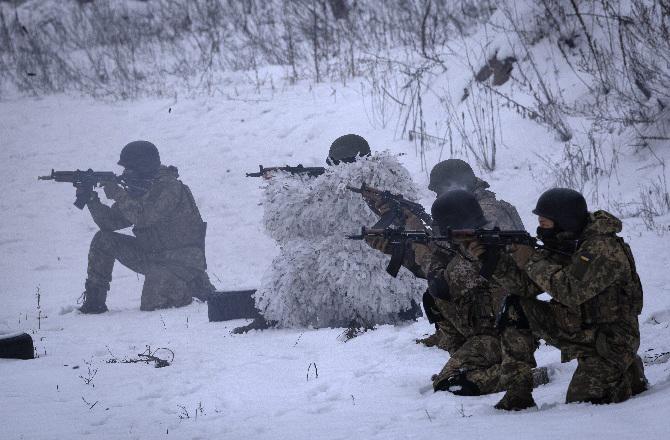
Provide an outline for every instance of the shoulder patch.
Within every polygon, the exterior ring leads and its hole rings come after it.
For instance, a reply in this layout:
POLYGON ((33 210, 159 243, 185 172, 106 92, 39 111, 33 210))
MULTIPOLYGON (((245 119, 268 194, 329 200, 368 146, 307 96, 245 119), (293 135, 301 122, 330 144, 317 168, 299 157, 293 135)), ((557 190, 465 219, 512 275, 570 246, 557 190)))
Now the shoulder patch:
POLYGON ((573 261, 571 271, 574 277, 581 281, 584 277, 591 266, 596 260, 596 256, 587 252, 579 254, 577 258, 573 261))

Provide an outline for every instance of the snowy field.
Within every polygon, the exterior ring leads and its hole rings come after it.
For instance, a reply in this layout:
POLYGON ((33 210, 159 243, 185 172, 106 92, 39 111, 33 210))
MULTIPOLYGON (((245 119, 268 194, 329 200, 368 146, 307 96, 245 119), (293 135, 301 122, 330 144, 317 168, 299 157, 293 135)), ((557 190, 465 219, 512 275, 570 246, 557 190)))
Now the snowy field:
MULTIPOLYGON (((405 153, 401 158, 421 188, 427 188, 427 175, 411 142, 394 139, 393 130, 373 127, 356 87, 323 86, 312 88, 295 87, 271 97, 257 96, 252 100, 185 99, 103 103, 81 98, 57 97, 0 102, 0 299, 0 332, 26 331, 33 336, 39 358, 29 361, 0 360, 0 439, 170 439, 435 439, 566 439, 662 439, 670 432, 670 362, 659 361, 645 367, 652 390, 619 405, 563 404, 565 392, 575 364, 560 364, 558 350, 544 346, 536 353, 538 364, 550 367, 552 381, 534 392, 540 409, 504 414, 491 408, 501 395, 462 397, 432 392, 430 378, 448 360, 447 352, 415 345, 414 339, 432 331, 426 319, 401 327, 384 326, 345 343, 337 339, 342 330, 271 330, 231 336, 229 332, 243 322, 208 323, 206 304, 196 303, 184 308, 152 312, 138 311, 142 278, 117 265, 108 301, 109 313, 88 317, 73 310, 83 289, 88 245, 96 229, 88 214, 73 207, 74 189, 64 184, 36 181, 51 170, 87 169, 120 171, 116 163, 122 145, 134 139, 147 139, 158 145, 164 163, 178 166, 182 180, 191 187, 208 226, 207 250, 210 278, 219 289, 254 288, 278 249, 262 229, 261 181, 243 176, 260 165, 323 165, 330 142, 343 133, 355 132, 367 137, 373 149, 405 153), (172 349, 175 359, 169 367, 108 362, 142 354, 147 347, 172 349)), ((537 153, 551 155, 552 136, 531 121, 506 121, 506 146, 499 151, 497 171, 484 177, 502 198, 515 204, 530 231, 536 227, 531 211, 538 195, 550 184, 550 176, 542 168, 537 153)), ((670 350, 669 232, 648 232, 639 219, 626 219, 623 236, 632 244, 645 290, 640 353, 650 360, 670 350)), ((636 195, 639 163, 623 169, 620 179, 636 195)), ((430 166, 439 160, 440 151, 427 151, 430 166)), ((433 194, 423 189, 422 202, 429 209, 433 194)))

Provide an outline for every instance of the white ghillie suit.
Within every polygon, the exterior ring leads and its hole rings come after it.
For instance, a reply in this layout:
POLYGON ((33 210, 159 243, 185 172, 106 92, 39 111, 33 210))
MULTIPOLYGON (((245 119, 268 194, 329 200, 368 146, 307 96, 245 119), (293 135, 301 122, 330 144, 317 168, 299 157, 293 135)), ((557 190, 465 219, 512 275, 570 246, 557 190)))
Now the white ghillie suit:
POLYGON ((276 321, 279 327, 344 327, 352 324, 367 325, 394 323, 400 321, 397 313, 410 309, 412 300, 418 303, 426 285, 403 268, 395 279, 384 270, 390 258, 363 242, 345 239, 345 235, 360 233, 361 226, 371 226, 379 219, 368 207, 360 195, 346 189, 347 184, 359 188, 363 182, 375 188, 401 194, 411 200, 416 198, 416 189, 408 172, 395 157, 387 153, 381 153, 349 164, 345 163, 329 168, 326 173, 316 178, 286 175, 272 177, 265 191, 264 220, 267 231, 280 244, 280 253, 273 261, 256 294, 256 305, 267 321, 276 321))

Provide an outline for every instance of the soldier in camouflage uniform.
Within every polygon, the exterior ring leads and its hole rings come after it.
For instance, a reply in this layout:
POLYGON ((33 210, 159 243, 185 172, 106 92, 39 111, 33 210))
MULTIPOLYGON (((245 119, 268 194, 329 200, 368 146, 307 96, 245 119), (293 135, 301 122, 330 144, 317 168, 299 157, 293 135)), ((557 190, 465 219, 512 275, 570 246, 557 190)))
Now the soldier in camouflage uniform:
MULTIPOLYGON (((428 188, 439 196, 451 190, 458 189, 467 191, 473 194, 479 204, 488 223, 484 227, 489 228, 498 227, 502 230, 525 230, 523 223, 515 207, 506 201, 497 199, 495 193, 489 190, 490 184, 475 176, 471 166, 461 159, 448 159, 435 165, 431 171, 428 188)), ((417 268, 429 261, 427 248, 422 245, 414 245, 411 253, 408 253, 408 267, 416 267, 413 271, 416 275, 422 271, 417 268)), ((436 346, 447 349, 452 344, 443 338, 449 337, 449 332, 441 331, 436 322, 436 332, 432 335, 416 341, 429 347, 436 346)))
POLYGON ((534 211, 539 217, 538 235, 548 249, 538 250, 519 248, 516 260, 503 254, 492 277, 517 295, 506 299, 501 321, 504 329, 502 333, 503 359, 501 371, 501 383, 507 391, 495 408, 507 410, 518 410, 535 406, 531 391, 531 369, 535 364, 533 353, 536 348, 535 338, 540 338, 561 350, 562 361, 577 359, 578 366, 568 387, 566 402, 588 402, 599 404, 620 402, 646 389, 646 381, 641 360, 637 354, 640 340, 638 316, 642 308, 642 289, 630 248, 617 234, 622 230, 621 220, 604 211, 588 213, 585 200, 578 192, 566 189, 551 189, 541 196, 534 211), (534 299, 542 291, 552 296, 550 303, 534 299))
MULTIPOLYGON (((500 365, 502 360, 500 341, 495 325, 495 317, 505 295, 500 287, 486 278, 485 272, 494 268, 489 264, 502 249, 486 249, 483 258, 472 253, 473 240, 467 240, 446 248, 438 243, 434 244, 428 271, 429 291, 432 298, 433 313, 438 316, 436 320, 444 341, 445 347, 450 352, 450 358, 440 373, 433 377, 434 391, 446 390, 458 395, 481 395, 500 391, 499 384, 500 365)), ((489 223, 472 193, 462 190, 452 190, 438 197, 432 208, 433 223, 439 230, 454 229, 477 229, 489 223)))
MULTIPOLYGON (((503 200, 498 200, 492 191, 488 190, 489 184, 475 176, 473 170, 465 161, 458 159, 448 159, 435 165, 431 171, 428 188, 438 197, 449 191, 457 189, 469 192, 473 195, 479 204, 488 223, 484 226, 488 228, 498 227, 503 230, 525 230, 524 226, 515 207, 503 200)), ((420 278, 426 278, 427 265, 431 259, 431 251, 427 246, 420 244, 414 244, 405 254, 403 265, 420 278)), ((448 350, 452 343, 443 339, 449 332, 440 331, 436 322, 436 332, 432 335, 416 341, 430 347, 435 346, 448 350)), ((410 229, 423 229, 423 225, 419 218, 415 216, 410 212, 405 212, 405 228, 410 229)), ((393 251, 384 239, 371 239, 367 241, 373 248, 389 254, 393 251)), ((388 207, 373 200, 368 201, 376 212, 385 213, 388 207)), ((430 308, 430 304, 424 304, 424 309, 430 308)), ((434 319, 427 313, 432 324, 434 319)))
POLYGON ((199 211, 189 188, 178 179, 178 173, 175 167, 161 165, 158 151, 154 145, 145 141, 136 141, 124 146, 119 163, 125 168, 122 177, 125 188, 115 183, 108 183, 103 186, 106 197, 115 201, 112 206, 104 205, 93 191, 87 205, 93 219, 100 229, 95 235, 90 246, 83 304, 79 310, 83 313, 102 313, 107 311, 106 298, 112 278, 113 267, 116 260, 128 268, 145 276, 140 309, 145 311, 191 304, 193 296, 203 297, 214 290, 206 274, 205 245, 206 224, 202 221, 199 211), (134 237, 114 232, 132 226, 134 237))

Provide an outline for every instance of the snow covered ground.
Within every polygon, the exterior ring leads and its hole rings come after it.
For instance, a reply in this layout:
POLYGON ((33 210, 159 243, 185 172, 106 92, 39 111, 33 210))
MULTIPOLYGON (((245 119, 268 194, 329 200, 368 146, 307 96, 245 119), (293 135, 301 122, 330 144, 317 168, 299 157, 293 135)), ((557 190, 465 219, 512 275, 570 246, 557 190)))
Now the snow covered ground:
MULTIPOLYGON (((207 254, 211 280, 221 289, 255 288, 277 249, 262 229, 261 181, 243 176, 263 165, 323 165, 330 141, 349 131, 366 136, 373 148, 406 154, 401 157, 420 187, 427 187, 427 175, 411 142, 394 139, 393 130, 372 127, 357 87, 325 86, 292 88, 272 96, 255 96, 252 100, 198 99, 105 103, 63 96, 0 102, 0 331, 27 331, 34 337, 39 358, 31 361, 0 360, 0 439, 109 438, 345 439, 522 438, 665 438, 670 430, 670 361, 646 366, 651 390, 623 404, 604 406, 562 403, 575 363, 560 364, 558 351, 544 346, 535 354, 540 365, 550 366, 552 381, 534 393, 540 410, 512 414, 496 412, 492 407, 500 395, 465 398, 431 391, 429 378, 448 360, 445 352, 416 345, 413 340, 432 330, 427 320, 400 327, 385 326, 344 343, 337 339, 342 330, 272 330, 236 336, 228 332, 243 322, 208 323, 206 303, 158 312, 139 312, 141 278, 117 265, 108 301, 110 313, 88 317, 73 310, 84 283, 88 245, 96 229, 88 213, 75 209, 73 187, 35 179, 55 169, 119 170, 115 164, 122 145, 134 139, 148 139, 158 145, 164 163, 178 166, 182 180, 191 187, 208 225, 207 254), (175 354, 173 364, 163 369, 144 364, 108 363, 112 360, 134 357, 147 348, 169 347, 175 354)), ((528 120, 505 120, 506 146, 499 151, 497 171, 485 177, 500 196, 516 205, 530 231, 536 226, 530 209, 551 178, 536 155, 552 154, 553 136, 528 120)), ((632 244, 645 289, 641 354, 652 357, 670 351, 670 305, 668 231, 648 232, 639 219, 626 219, 624 237, 632 244)), ((633 184, 643 177, 626 169, 620 181, 633 184)), ((440 151, 427 151, 430 166, 439 160, 440 151)), ((421 200, 429 208, 433 194, 424 189, 421 200)))

